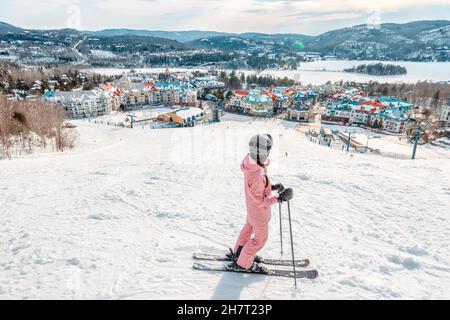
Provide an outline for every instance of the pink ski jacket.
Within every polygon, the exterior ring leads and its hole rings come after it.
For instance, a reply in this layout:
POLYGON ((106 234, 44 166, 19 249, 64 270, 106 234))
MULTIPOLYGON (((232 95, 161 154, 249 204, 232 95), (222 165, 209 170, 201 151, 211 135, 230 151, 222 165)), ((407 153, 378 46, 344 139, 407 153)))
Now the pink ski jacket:
POLYGON ((264 168, 259 166, 248 154, 241 163, 241 169, 245 175, 244 184, 245 182, 245 192, 247 211, 250 218, 260 220, 270 220, 271 212, 270 208, 272 205, 277 203, 278 193, 272 194, 271 184, 267 176, 267 168, 270 162, 268 159, 264 164, 264 168))

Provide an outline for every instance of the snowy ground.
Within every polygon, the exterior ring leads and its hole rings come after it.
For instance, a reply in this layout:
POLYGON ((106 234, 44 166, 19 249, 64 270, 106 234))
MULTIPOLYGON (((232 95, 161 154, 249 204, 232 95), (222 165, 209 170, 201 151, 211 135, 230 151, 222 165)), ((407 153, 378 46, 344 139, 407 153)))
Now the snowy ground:
MULTIPOLYGON (((427 157, 414 161, 347 153, 311 143, 289 123, 272 120, 258 120, 228 114, 220 124, 195 128, 156 130, 126 129, 75 121, 81 136, 79 148, 69 153, 0 162, 0 299, 72 298, 133 299, 147 298, 162 299, 275 299, 450 298, 450 217, 449 155, 436 147, 420 148, 418 153, 427 157), (296 253, 298 258, 309 257, 320 274, 317 280, 301 280, 296 291, 291 279, 193 271, 191 255, 195 251, 221 252, 233 244, 245 219, 242 178, 239 166, 248 137, 257 132, 271 132, 276 142, 270 174, 272 180, 293 187, 295 192, 292 208, 296 253)), ((279 225, 275 206, 269 242, 261 255, 279 258, 279 225)), ((288 244, 288 231, 283 237, 288 244)))
MULTIPOLYGON (((135 116, 135 121, 142 121, 148 119, 153 119, 157 117, 161 114, 169 112, 173 110, 173 109, 166 107, 160 106, 155 107, 147 108, 140 110, 135 110, 123 113, 124 112, 113 112, 108 115, 101 116, 91 120, 92 121, 97 121, 97 123, 101 123, 105 124, 114 125, 127 124, 130 120, 130 114, 135 116)), ((136 126, 140 126, 137 123, 136 126)), ((144 122, 147 124, 149 122, 144 122)))
MULTIPOLYGON (((328 124, 323 124, 323 126, 343 133, 352 132, 352 140, 364 146, 368 145, 371 149, 377 149, 384 153, 393 153, 403 155, 407 158, 412 156, 413 150, 413 144, 409 143, 406 134, 397 134, 381 133, 359 127, 328 124)), ((432 159, 438 157, 450 159, 450 154, 447 149, 442 147, 438 148, 432 147, 428 145, 421 146, 421 152, 417 156, 423 159, 432 159)), ((314 129, 319 131, 320 125, 314 129)))

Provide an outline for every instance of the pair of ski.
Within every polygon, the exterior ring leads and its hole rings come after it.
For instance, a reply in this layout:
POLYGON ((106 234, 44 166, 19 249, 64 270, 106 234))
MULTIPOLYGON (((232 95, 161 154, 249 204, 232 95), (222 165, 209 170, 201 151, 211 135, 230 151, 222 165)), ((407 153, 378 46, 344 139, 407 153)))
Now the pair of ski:
MULTIPOLYGON (((270 259, 264 259, 260 262, 269 266, 267 273, 257 273, 246 270, 237 270, 229 268, 228 263, 219 265, 212 262, 231 262, 231 257, 228 255, 219 255, 203 253, 194 253, 193 258, 195 261, 192 267, 197 270, 212 271, 237 272, 253 274, 259 274, 273 276, 284 277, 301 278, 314 279, 318 277, 318 270, 305 270, 293 272, 292 270, 285 270, 274 268, 274 266, 281 266, 292 267, 292 260, 270 259)), ((301 268, 305 268, 309 266, 310 262, 308 259, 295 260, 295 266, 301 268)))

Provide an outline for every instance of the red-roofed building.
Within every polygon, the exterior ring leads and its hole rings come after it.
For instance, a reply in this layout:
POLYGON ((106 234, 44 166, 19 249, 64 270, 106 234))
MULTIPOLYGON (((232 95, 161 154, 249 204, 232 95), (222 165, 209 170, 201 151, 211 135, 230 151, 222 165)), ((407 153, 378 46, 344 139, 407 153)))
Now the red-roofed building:
POLYGON ((370 106, 377 109, 383 109, 386 107, 380 103, 380 102, 376 100, 371 100, 373 101, 362 101, 358 103, 358 105, 363 106, 370 106))
POLYGON ((236 90, 234 92, 235 95, 240 96, 246 96, 250 93, 248 91, 236 90))

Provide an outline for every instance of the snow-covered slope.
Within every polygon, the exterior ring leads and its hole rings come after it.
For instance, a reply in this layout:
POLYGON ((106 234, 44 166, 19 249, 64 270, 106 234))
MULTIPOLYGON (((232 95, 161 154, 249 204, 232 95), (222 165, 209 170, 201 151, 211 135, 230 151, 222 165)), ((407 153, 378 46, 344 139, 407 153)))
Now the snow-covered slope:
MULTIPOLYGON (((185 129, 122 129, 80 122, 76 123, 81 135, 80 147, 72 153, 0 162, 0 299, 20 298, 195 299, 234 299, 413 298, 450 298, 450 188, 448 179, 450 171, 449 156, 430 148, 418 150, 424 159, 414 161, 393 159, 364 155, 352 155, 313 144, 292 128, 293 124, 269 120, 265 121, 227 115, 223 122, 209 126, 185 129), (272 180, 293 187, 295 192, 292 208, 296 253, 299 258, 308 257, 321 274, 315 281, 301 280, 297 291, 290 279, 193 271, 191 255, 195 251, 221 252, 232 246, 245 219, 242 178, 239 166, 248 138, 256 132, 271 132, 276 142, 270 174, 272 180)), ((278 216, 275 206, 269 242, 261 255, 279 258, 278 216)), ((287 223, 285 219, 285 246, 288 242, 287 223)))

